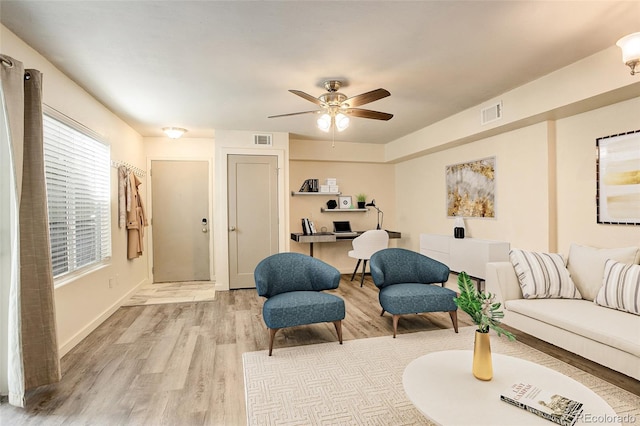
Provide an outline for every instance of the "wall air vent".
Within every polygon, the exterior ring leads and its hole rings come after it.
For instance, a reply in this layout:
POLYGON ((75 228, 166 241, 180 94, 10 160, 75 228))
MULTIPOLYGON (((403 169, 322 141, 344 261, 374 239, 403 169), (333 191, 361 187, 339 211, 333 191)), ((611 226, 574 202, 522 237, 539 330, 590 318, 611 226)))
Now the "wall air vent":
POLYGON ((272 135, 270 134, 255 134, 253 135, 254 139, 254 145, 267 146, 272 146, 272 135))
POLYGON ((481 126, 492 122, 501 119, 503 114, 502 102, 501 101, 497 103, 485 108, 481 109, 481 126))

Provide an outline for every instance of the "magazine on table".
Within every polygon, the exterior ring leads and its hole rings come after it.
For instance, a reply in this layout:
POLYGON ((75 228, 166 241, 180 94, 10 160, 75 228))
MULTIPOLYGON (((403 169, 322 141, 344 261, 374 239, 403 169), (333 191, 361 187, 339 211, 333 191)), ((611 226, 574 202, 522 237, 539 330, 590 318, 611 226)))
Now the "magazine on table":
POLYGON ((579 402, 553 392, 544 390, 532 384, 519 382, 514 384, 500 395, 501 400, 563 426, 573 426, 579 417, 583 410, 583 404, 579 402))

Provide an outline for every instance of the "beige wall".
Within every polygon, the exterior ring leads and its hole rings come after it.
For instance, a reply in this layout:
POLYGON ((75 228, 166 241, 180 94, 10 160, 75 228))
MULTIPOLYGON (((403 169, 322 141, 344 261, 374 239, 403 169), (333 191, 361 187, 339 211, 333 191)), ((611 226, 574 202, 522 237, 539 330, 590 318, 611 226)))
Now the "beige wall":
POLYGON ((640 97, 558 121, 557 125, 558 155, 558 244, 560 250, 567 254, 571 242, 599 247, 611 247, 640 246, 640 226, 622 225, 605 225, 596 223, 596 207, 595 196, 596 190, 595 161, 596 139, 602 137, 640 129, 640 97))
POLYGON ((496 157, 496 219, 466 218, 465 223, 468 237, 511 241, 512 246, 533 249, 546 250, 549 245, 547 230, 549 226, 547 181, 547 122, 532 126, 465 145, 400 163, 395 166, 398 228, 407 236, 400 241, 403 247, 419 250, 419 233, 453 234, 453 219, 446 216, 445 166, 452 164, 494 156, 496 157))
POLYGON ((444 173, 446 165, 492 156, 496 156, 496 219, 465 219, 468 236, 478 238, 509 241, 514 248, 559 252, 567 256, 571 242, 598 247, 640 246, 640 226, 604 225, 596 223, 595 192, 595 144, 596 138, 639 129, 637 112, 640 107, 640 97, 556 121, 548 121, 396 164, 397 224, 403 233, 402 246, 418 250, 420 233, 452 234, 454 220, 446 218, 444 173), (417 182, 429 182, 423 186, 411 184, 417 182))
MULTIPOLYGON (((377 205, 384 213, 383 225, 385 229, 396 230, 396 210, 394 165, 388 164, 358 162, 359 155, 355 151, 353 157, 345 157, 343 150, 331 151, 331 145, 324 145, 327 152, 323 155, 328 161, 299 160, 290 159, 290 189, 297 192, 305 179, 316 178, 322 183, 328 178, 336 178, 340 192, 344 195, 350 195, 354 204, 356 203, 355 196, 360 193, 367 194, 367 202, 375 199, 377 205), (334 155, 341 160, 336 162, 330 158, 334 155)), ((326 202, 331 199, 338 200, 336 196, 315 195, 299 196, 290 196, 290 232, 302 232, 301 218, 306 217, 312 220, 318 231, 323 227, 332 232, 333 220, 349 220, 354 230, 375 229, 377 224, 377 211, 371 208, 368 212, 332 212, 322 213, 321 208, 326 206, 326 202)), ((351 242, 345 242, 314 244, 314 256, 328 262, 344 273, 352 272, 356 262, 346 255, 351 248, 351 242)), ((291 241, 290 246, 291 251, 309 254, 309 245, 291 241)), ((297 150, 296 144, 309 144, 309 141, 292 141, 291 152, 299 154, 302 150, 297 150)), ((366 144, 359 144, 358 150, 366 151, 370 147, 366 144)), ((397 242, 392 241, 392 247, 397 242)))
MULTIPOLYGON (((58 334, 58 342, 63 355, 86 336, 118 308, 138 286, 147 281, 147 252, 140 258, 131 261, 126 259, 126 230, 118 228, 117 210, 117 169, 111 168, 111 186, 112 258, 102 268, 61 283, 56 281, 55 299, 58 334), (109 287, 110 278, 114 283, 113 287, 109 287)), ((111 147, 111 159, 125 161, 141 169, 146 169, 144 148, 141 136, 57 69, 49 62, 4 27, 0 25, 0 51, 24 63, 25 68, 34 68, 43 72, 43 102, 49 106, 81 123, 101 135, 111 147)), ((146 196, 146 186, 142 184, 141 193, 146 196)))

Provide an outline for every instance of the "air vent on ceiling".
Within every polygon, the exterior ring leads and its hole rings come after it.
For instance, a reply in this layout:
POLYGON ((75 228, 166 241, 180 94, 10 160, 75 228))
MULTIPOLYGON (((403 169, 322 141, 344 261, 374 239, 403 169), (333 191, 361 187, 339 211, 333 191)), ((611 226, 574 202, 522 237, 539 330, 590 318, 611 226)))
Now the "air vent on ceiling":
POLYGON ((494 121, 498 120, 502 118, 503 111, 502 107, 502 103, 501 101, 497 103, 485 108, 481 109, 481 125, 487 124, 494 121))
POLYGON ((273 145, 272 144, 272 135, 270 134, 254 134, 254 145, 269 146, 273 145))

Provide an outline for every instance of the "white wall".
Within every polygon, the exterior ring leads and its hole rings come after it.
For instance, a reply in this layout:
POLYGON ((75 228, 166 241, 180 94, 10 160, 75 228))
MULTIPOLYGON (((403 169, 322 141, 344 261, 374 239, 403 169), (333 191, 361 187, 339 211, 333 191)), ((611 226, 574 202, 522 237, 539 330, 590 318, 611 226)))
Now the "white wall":
MULTIPOLYGON (((128 296, 147 280, 147 252, 140 258, 133 260, 127 260, 127 241, 126 230, 118 228, 117 207, 117 170, 111 168, 111 185, 112 257, 103 268, 86 274, 66 282, 61 287, 58 282, 55 291, 56 315, 59 347, 63 355, 113 313, 128 296), (114 280, 114 286, 109 288, 109 279, 114 280)), ((24 63, 25 68, 34 68, 43 72, 43 103, 70 117, 103 136, 104 140, 111 145, 111 159, 125 161, 141 169, 146 169, 144 146, 140 135, 57 69, 49 62, 3 26, 0 26, 0 51, 24 63)), ((141 193, 146 196, 146 187, 142 184, 141 193)))

